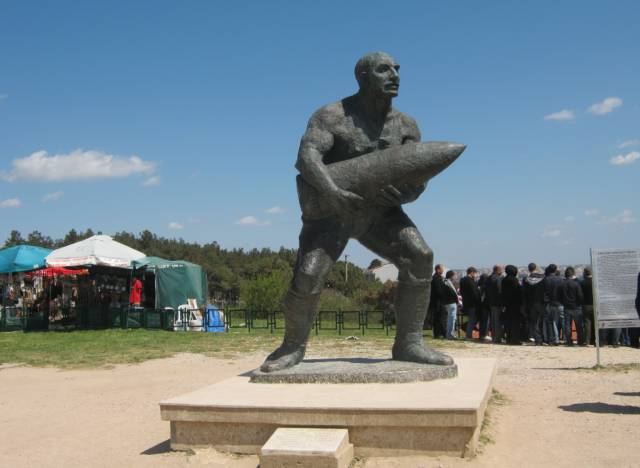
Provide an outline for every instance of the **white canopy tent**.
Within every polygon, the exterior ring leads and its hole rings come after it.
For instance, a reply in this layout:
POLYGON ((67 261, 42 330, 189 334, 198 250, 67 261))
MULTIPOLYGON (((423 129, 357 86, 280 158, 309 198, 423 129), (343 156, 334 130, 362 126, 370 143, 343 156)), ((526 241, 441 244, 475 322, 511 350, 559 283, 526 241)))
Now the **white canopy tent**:
POLYGON ((95 235, 89 238, 61 248, 53 251, 45 259, 47 265, 53 267, 62 267, 96 265, 100 265, 113 267, 128 268, 131 266, 131 262, 145 257, 145 254, 113 240, 110 236, 104 235, 95 235))

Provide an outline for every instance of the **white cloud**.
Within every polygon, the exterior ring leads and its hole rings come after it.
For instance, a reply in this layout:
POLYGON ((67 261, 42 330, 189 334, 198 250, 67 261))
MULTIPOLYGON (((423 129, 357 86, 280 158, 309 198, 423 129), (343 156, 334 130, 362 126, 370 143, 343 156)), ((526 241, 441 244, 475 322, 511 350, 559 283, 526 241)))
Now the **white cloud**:
POLYGON ((617 146, 617 147, 621 149, 630 147, 639 146, 640 146, 640 140, 638 139, 631 139, 633 140, 628 140, 621 143, 617 146))
POLYGON ((140 185, 144 187, 148 187, 157 186, 159 185, 161 180, 159 176, 153 176, 143 181, 140 185))
POLYGON ((577 219, 573 216, 566 216, 564 219, 565 222, 573 222, 577 219))
POLYGON ((609 97, 600 102, 594 104, 589 107, 587 111, 588 112, 595 115, 603 115, 607 114, 611 112, 616 108, 623 104, 623 99, 616 97, 609 97))
POLYGON ((543 237, 549 237, 551 238, 560 236, 561 232, 561 230, 557 228, 553 227, 546 227, 541 235, 543 237))
POLYGON ((127 157, 107 154, 101 151, 93 150, 86 151, 79 149, 67 154, 50 155, 45 151, 39 151, 23 158, 13 159, 11 172, 6 173, 0 172, 0 177, 8 181, 25 180, 42 181, 46 182, 103 178, 121 178, 139 174, 149 174, 155 170, 155 164, 143 160, 135 155, 127 157))
POLYGON ((177 222, 170 222, 168 226, 170 230, 171 229, 176 230, 180 230, 184 228, 184 225, 177 222))
POLYGON ((565 109, 551 114, 544 116, 544 120, 560 121, 564 121, 573 120, 575 117, 574 112, 570 110, 565 109))
POLYGON ((603 217, 599 222, 599 224, 631 224, 636 222, 637 220, 633 215, 632 211, 629 209, 625 209, 620 213, 614 216, 609 218, 603 217))
POLYGON ((285 212, 285 209, 279 206, 274 206, 266 210, 266 213, 273 214, 281 214, 285 212))
POLYGON ((269 221, 263 221, 253 216, 246 216, 236 221, 236 224, 240 225, 249 226, 266 226, 270 224, 269 221))
POLYGON ((59 200, 64 194, 63 190, 47 194, 42 197, 42 202, 46 203, 47 202, 59 200))
POLYGON ((599 212, 599 210, 594 208, 590 209, 586 209, 584 213, 587 216, 594 216, 598 214, 599 212))
POLYGON ((12 199, 8 199, 1 201, 0 202, 0 208, 15 208, 21 206, 21 201, 17 198, 10 198, 12 199))
POLYGON ((631 164, 638 159, 640 159, 640 152, 635 151, 622 155, 618 155, 610 159, 610 164, 619 166, 623 165, 627 165, 631 164))

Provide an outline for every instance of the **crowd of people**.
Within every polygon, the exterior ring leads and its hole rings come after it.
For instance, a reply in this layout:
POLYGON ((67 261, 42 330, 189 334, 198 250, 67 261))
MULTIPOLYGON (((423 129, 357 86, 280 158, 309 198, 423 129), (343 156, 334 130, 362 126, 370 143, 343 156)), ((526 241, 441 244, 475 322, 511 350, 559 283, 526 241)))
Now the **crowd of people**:
MULTIPOLYGON (((517 345, 528 343, 537 345, 556 346, 563 343, 567 346, 587 346, 595 344, 595 331, 592 278, 592 270, 588 267, 584 268, 582 277, 577 279, 574 267, 566 267, 563 273, 555 264, 548 265, 543 271, 534 263, 529 263, 527 276, 518 277, 518 269, 513 265, 495 265, 491 274, 479 274, 476 268, 470 266, 466 271, 466 275, 458 281, 453 270, 445 271, 444 265, 436 265, 431 284, 431 298, 425 328, 433 328, 434 338, 456 339, 456 325, 458 306, 466 318, 465 339, 472 340, 477 329, 479 341, 517 345)), ((599 329, 599 345, 640 347, 640 328, 599 329)), ((640 277, 639 273, 636 308, 640 317, 640 277)))

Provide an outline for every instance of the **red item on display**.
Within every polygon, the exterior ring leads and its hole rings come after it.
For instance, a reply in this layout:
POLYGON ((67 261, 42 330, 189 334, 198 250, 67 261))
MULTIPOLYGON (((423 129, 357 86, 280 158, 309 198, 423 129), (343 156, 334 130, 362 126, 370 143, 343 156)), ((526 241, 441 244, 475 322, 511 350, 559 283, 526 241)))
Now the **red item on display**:
POLYGON ((27 273, 25 277, 29 278, 37 276, 44 277, 66 276, 69 275, 85 275, 89 273, 87 269, 82 269, 76 270, 59 267, 51 267, 49 268, 42 269, 27 273))
POLYGON ((140 304, 141 300, 142 292, 142 283, 139 279, 135 279, 132 286, 130 294, 130 304, 140 304))

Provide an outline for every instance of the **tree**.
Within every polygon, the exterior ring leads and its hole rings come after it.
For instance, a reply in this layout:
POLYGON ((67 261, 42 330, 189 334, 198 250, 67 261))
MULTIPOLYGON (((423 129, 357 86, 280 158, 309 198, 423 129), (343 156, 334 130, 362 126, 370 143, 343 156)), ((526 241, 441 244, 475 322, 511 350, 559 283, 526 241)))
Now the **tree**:
POLYGON ((40 247, 51 248, 55 245, 51 237, 42 235, 39 231, 35 230, 28 234, 27 240, 27 244, 40 247))
POLYGON ((5 247, 10 247, 22 244, 26 243, 25 242, 25 241, 22 237, 20 232, 16 230, 12 230, 9 237, 5 242, 5 247))
POLYGON ((79 241, 79 237, 77 232, 76 230, 72 228, 65 236, 63 240, 64 245, 69 245, 75 243, 79 241))
POLYGON ((383 265, 382 261, 380 259, 374 258, 376 259, 372 260, 367 269, 370 270, 376 268, 378 268, 383 265))

